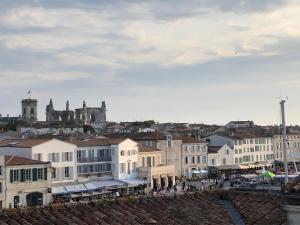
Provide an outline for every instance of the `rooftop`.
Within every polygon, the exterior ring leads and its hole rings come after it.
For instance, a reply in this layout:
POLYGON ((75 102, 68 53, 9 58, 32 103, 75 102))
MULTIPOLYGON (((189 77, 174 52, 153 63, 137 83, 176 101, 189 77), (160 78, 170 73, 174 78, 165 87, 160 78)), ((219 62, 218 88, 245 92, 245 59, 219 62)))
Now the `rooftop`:
POLYGON ((34 160, 26 158, 24 158, 16 156, 5 156, 5 166, 11 166, 28 165, 36 165, 47 164, 47 162, 43 162, 38 160, 34 160))
POLYGON ((4 140, 0 141, 0 147, 11 147, 26 148, 30 148, 44 143, 51 140, 52 139, 18 139, 14 140, 4 140))
POLYGON ((154 148, 145 146, 139 145, 139 152, 161 152, 161 150, 154 148))

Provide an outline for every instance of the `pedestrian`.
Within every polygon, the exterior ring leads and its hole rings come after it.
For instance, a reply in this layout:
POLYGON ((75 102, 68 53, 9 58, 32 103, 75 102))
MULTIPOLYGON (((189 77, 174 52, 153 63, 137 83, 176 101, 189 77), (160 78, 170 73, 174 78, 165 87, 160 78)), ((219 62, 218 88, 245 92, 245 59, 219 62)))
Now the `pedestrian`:
POLYGON ((178 183, 175 183, 174 187, 174 191, 176 194, 177 190, 177 186, 176 188, 177 184, 178 183))
POLYGON ((183 181, 182 186, 182 191, 186 190, 185 189, 185 181, 183 181))

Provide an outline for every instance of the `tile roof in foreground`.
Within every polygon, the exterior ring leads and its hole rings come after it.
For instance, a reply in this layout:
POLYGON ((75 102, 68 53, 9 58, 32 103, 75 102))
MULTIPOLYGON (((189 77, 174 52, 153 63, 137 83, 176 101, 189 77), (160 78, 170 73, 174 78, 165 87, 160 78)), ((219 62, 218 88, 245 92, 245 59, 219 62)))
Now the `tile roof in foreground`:
POLYGON ((204 193, 189 194, 172 197, 153 198, 119 199, 113 202, 94 202, 87 204, 66 205, 32 209, 15 210, 5 210, 0 218, 0 224, 12 224, 16 225, 21 224, 86 224, 101 224, 105 225, 112 224, 116 224, 123 225, 128 224, 141 225, 150 224, 173 225, 197 225, 201 224, 212 225, 222 224, 223 225, 229 225, 233 223, 223 203, 222 197, 224 197, 224 193, 232 200, 235 206, 244 217, 246 224, 260 225, 258 224, 279 225, 287 224, 287 216, 285 212, 281 207, 285 202, 283 198, 272 194, 249 193, 245 192, 241 193, 225 192, 202 192, 204 193))

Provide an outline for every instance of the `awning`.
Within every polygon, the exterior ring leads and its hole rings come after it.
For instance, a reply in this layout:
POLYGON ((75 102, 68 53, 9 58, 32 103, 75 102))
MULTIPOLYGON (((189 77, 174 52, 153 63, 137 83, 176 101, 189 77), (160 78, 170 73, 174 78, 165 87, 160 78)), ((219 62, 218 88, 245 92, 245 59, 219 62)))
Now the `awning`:
POLYGON ((58 186, 56 187, 52 187, 52 194, 55 195, 65 194, 69 192, 64 188, 66 187, 62 186, 58 186))
POLYGON ((86 187, 82 184, 79 184, 75 185, 69 185, 65 186, 65 187, 67 191, 67 192, 71 193, 78 192, 82 192, 87 191, 86 187))
POLYGON ((85 184, 84 184, 87 190, 94 190, 98 189, 98 187, 91 183, 87 183, 85 184))
POLYGON ((123 182, 127 183, 129 186, 134 187, 145 184, 147 182, 143 179, 127 179, 125 180, 120 180, 123 182))
POLYGON ((71 194, 71 198, 78 198, 82 196, 79 194, 71 194))
POLYGON ((98 189, 110 187, 126 187, 127 185, 127 183, 117 180, 104 180, 100 181, 94 181, 89 183, 89 187, 92 187, 95 189, 93 190, 98 189), (95 186, 96 188, 94 188, 95 186))

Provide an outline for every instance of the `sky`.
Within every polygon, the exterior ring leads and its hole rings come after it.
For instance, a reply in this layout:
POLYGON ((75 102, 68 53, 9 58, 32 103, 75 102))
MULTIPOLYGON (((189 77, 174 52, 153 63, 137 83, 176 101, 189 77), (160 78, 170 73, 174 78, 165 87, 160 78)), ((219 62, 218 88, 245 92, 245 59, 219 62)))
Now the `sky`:
POLYGON ((21 99, 28 97, 27 91, 31 89, 31 98, 38 98, 38 116, 40 120, 45 120, 45 108, 52 97, 55 109, 61 110, 65 108, 65 102, 69 100, 71 109, 80 108, 84 99, 89 107, 101 106, 101 101, 105 100, 107 107, 107 120, 112 121, 131 121, 152 119, 161 122, 189 122, 215 124, 224 124, 232 120, 253 120, 258 124, 278 124, 280 116, 279 111, 279 100, 288 96, 286 110, 287 124, 299 124, 300 98, 300 0, 295 0, 131 0, 0 0, 0 114, 20 115, 21 111, 21 99))

